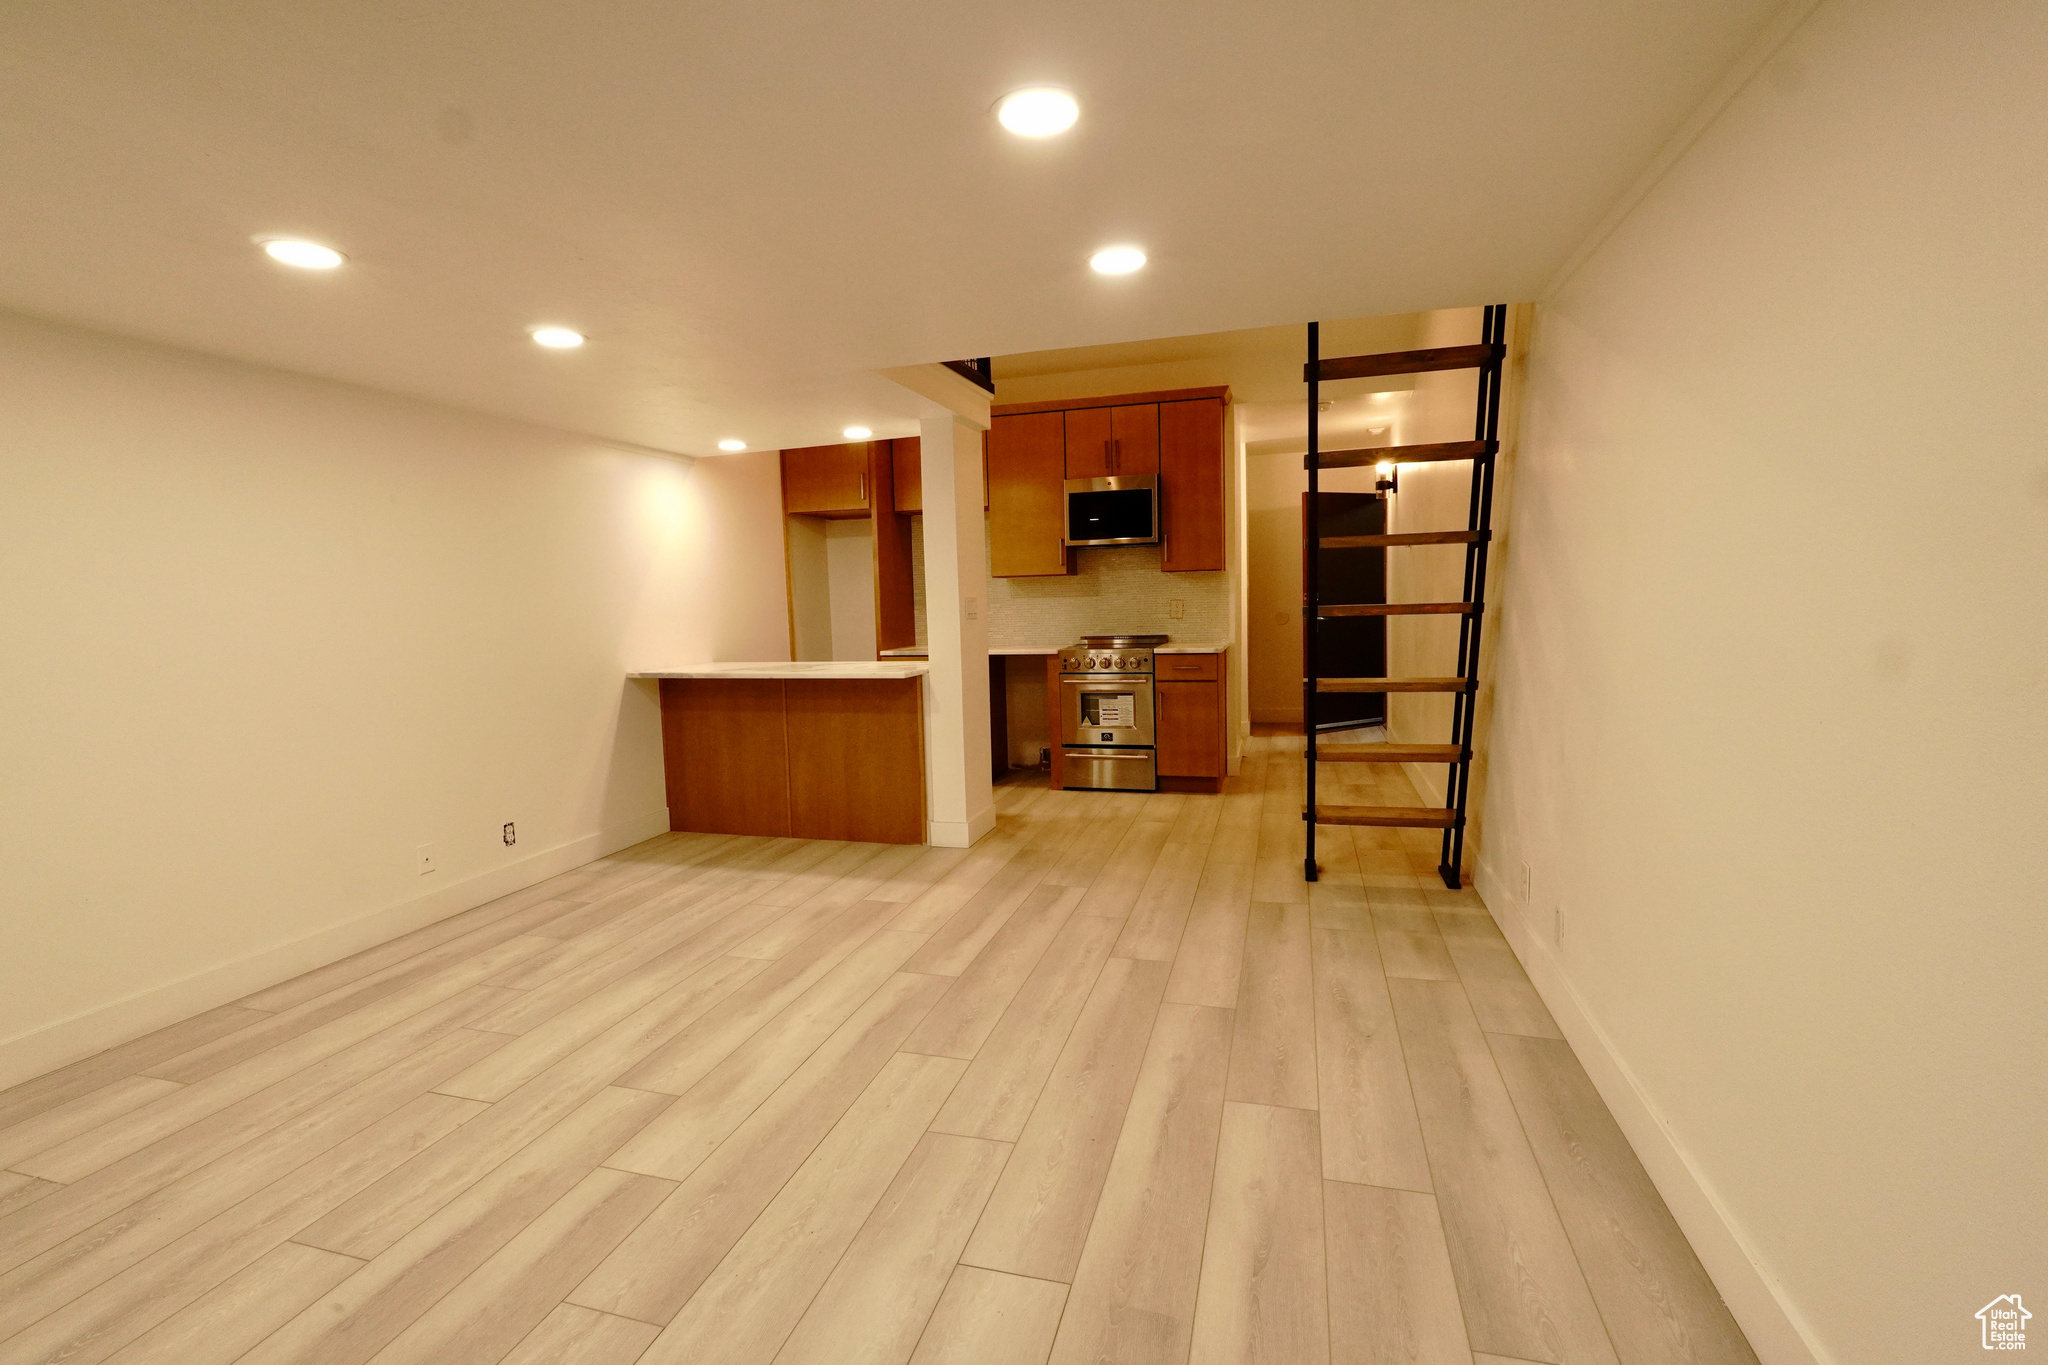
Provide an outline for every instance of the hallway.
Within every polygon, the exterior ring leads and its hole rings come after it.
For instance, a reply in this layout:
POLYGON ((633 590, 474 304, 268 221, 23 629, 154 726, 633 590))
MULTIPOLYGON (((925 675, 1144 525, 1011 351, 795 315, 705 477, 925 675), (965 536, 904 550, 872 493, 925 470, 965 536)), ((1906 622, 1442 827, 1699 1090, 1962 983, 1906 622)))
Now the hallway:
MULTIPOLYGON (((1411 1365, 1751 1362, 1751 1352, 1482 905, 1434 884, 1435 840, 1417 830, 1324 829, 1325 879, 1309 887, 1299 877, 1299 739, 1258 737, 1221 797, 1053 792, 1022 776, 999 789, 1000 829, 970 851, 671 834, 0 1094, 0 1363, 604 1365, 734 1362, 1381 1362, 1411 1365)), ((1327 766, 1331 801, 1417 804, 1399 768, 1327 766)))

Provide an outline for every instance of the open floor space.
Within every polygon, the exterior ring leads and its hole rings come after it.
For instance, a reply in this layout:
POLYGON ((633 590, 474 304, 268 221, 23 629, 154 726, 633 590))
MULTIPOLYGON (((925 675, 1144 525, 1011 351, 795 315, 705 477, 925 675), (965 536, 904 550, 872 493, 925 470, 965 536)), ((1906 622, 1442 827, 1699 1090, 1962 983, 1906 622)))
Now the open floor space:
MULTIPOLYGON (((1264 736, 1220 796, 1053 791, 1021 777, 999 788, 999 829, 971 850, 709 835, 666 835, 0 1094, 0 1362, 377 1365, 1094 1362, 1401 1362, 1472 1365, 1753 1361, 1747 1345, 1483 906, 1435 883, 1436 838, 1422 831, 1327 827, 1323 879, 1299 876, 1300 739, 1264 736)), ((1401 770, 1330 766, 1323 779, 1362 804, 1416 804, 1401 770)))

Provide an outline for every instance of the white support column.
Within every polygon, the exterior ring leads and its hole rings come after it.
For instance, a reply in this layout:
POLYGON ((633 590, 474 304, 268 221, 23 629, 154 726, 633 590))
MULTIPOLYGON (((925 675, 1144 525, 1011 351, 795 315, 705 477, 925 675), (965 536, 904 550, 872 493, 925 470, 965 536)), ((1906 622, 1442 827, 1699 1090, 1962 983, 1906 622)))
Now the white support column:
POLYGON ((925 690, 928 843, 966 848, 994 829, 986 607, 986 564, 981 427, 951 411, 921 417, 922 515, 929 667, 925 690))

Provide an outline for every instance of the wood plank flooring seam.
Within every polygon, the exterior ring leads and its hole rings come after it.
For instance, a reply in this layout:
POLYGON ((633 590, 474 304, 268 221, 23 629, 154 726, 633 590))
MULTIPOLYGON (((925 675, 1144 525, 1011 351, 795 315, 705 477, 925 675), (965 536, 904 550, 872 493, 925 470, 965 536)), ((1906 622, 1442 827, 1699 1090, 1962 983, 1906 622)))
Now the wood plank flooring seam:
MULTIPOLYGON (((1478 898, 1422 884, 1434 862, 1406 832, 1318 828, 1323 880, 1300 882, 1300 741, 1258 738, 1220 796, 1052 792, 1031 775, 1000 787, 997 831, 974 850, 667 834, 248 997, 279 1008, 227 1005, 0 1092, 0 1282, 0 1365, 164 1365, 697 1365, 740 1358, 779 1365, 1295 1364, 1596 1365, 1692 1357, 1752 1365, 1755 1359, 1478 898), (593 1085, 644 1120, 610 1147, 561 1132, 593 1085), (386 1103, 462 1119, 398 1150, 386 1103), (389 1170, 366 1166, 358 1130, 382 1132, 389 1170), (45 1168, 42 1137, 76 1131, 80 1145, 45 1168), (404 1080, 378 1070, 419 1054, 404 1080), (1204 1129, 1208 1097, 1230 1122, 1204 1129)), ((1340 765, 1322 780, 1367 805, 1408 800, 1406 775, 1340 765)))
POLYGON ((1401 1193, 1420 1194, 1435 1199, 1434 1191, 1411 1189, 1407 1187, 1376 1182, 1354 1180, 1324 1175, 1323 1180, 1345 1185, 1353 1185, 1363 1188, 1387 1190, 1401 1193))

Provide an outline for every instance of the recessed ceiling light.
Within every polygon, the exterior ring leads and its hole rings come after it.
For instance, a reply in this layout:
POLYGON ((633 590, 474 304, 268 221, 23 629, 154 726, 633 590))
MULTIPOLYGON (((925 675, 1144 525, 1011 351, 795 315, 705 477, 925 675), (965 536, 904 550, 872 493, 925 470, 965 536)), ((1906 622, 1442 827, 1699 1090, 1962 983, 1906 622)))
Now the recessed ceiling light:
POLYGON ((1132 273, 1142 268, 1147 262, 1146 253, 1136 246, 1111 246, 1098 251, 1090 258, 1089 264, 1098 273, 1117 275, 1132 273))
POLYGON ((346 260, 340 252, 316 243, 294 239, 257 239, 265 252, 279 262, 302 269, 321 270, 335 269, 346 260))
POLYGON ((544 347, 555 349, 571 349, 582 346, 586 340, 585 336, 573 330, 557 326, 542 326, 531 329, 530 334, 534 342, 544 347))
POLYGON ((852 426, 844 429, 843 434, 846 439, 854 441, 866 440, 872 436, 872 431, 866 427, 852 426))
POLYGON ((1009 132, 1025 138, 1042 138, 1056 135, 1072 127, 1078 118, 1078 102, 1070 92, 1056 87, 1031 87, 1012 92, 1001 99, 996 106, 997 119, 1009 132))
POLYGON ((728 439, 717 442, 717 447, 721 450, 729 452, 737 452, 746 449, 746 442, 738 439, 728 439))

